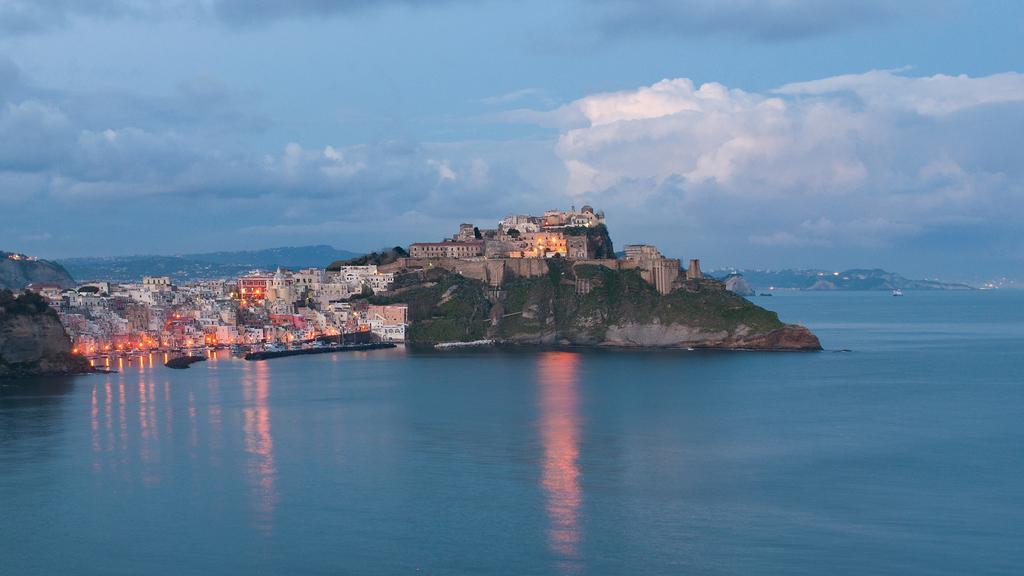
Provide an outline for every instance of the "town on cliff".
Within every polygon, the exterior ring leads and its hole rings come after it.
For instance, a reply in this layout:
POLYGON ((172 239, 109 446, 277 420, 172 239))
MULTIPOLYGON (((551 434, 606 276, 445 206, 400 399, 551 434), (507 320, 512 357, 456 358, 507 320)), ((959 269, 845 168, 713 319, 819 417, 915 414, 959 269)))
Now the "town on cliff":
POLYGON ((652 245, 626 245, 621 258, 615 253, 603 213, 585 205, 579 210, 550 210, 541 215, 512 215, 501 219, 493 229, 462 223, 451 237, 435 242, 418 242, 320 268, 255 270, 236 278, 176 284, 168 277, 145 277, 136 283, 89 281, 77 284, 37 282, 25 287, 47 304, 68 333, 72 353, 109 367, 112 357, 185 353, 224 347, 258 350, 308 346, 325 341, 436 343, 478 341, 557 345, 652 346, 777 349, 820 349, 817 339, 805 329, 781 323, 775 315, 725 290, 723 283, 705 277, 696 258, 684 268, 678 259, 666 258, 652 245))

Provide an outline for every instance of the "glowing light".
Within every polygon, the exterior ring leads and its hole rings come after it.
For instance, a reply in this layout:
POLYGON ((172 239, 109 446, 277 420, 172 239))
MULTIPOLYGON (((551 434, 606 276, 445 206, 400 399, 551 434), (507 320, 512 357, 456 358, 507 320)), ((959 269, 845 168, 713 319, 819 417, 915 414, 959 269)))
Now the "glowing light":
POLYGON ((579 355, 567 352, 555 352, 542 355, 538 365, 542 422, 541 429, 544 457, 541 484, 547 500, 546 508, 549 521, 548 538, 549 547, 568 564, 577 561, 577 550, 580 539, 578 517, 582 499, 578 461, 579 451, 579 423, 577 386, 579 355))

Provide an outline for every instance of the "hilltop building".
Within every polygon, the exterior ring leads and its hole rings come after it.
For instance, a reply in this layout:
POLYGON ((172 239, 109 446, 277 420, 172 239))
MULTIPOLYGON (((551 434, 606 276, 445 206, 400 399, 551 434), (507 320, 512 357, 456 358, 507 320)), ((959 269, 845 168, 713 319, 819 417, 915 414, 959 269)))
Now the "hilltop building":
POLYGON ((674 282, 679 278, 681 263, 679 259, 666 258, 652 245, 626 245, 625 250, 626 261, 635 262, 642 278, 654 286, 659 293, 666 294, 671 292, 674 282))
POLYGON ((457 241, 414 243, 409 247, 409 255, 413 258, 451 258, 455 259, 481 257, 484 255, 484 242, 479 240, 457 241))

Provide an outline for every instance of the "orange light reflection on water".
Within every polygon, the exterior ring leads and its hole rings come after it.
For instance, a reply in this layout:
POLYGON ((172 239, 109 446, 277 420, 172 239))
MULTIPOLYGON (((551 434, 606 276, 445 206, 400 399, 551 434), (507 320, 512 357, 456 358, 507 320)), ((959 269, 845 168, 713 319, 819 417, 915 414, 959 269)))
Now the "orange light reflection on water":
POLYGON ((243 395, 247 405, 244 411, 243 427, 246 449, 250 457, 248 475, 253 491, 255 517, 259 527, 268 533, 272 530, 273 516, 278 500, 276 481, 277 474, 270 420, 269 399, 270 373, 266 362, 246 363, 246 376, 243 381, 243 395))
POLYGON ((538 368, 540 392, 541 434, 543 457, 541 486, 545 496, 548 521, 548 545, 552 552, 561 558, 564 572, 576 572, 580 539, 579 512, 582 500, 579 464, 579 440, 580 420, 578 410, 578 381, 579 355, 567 352, 550 352, 540 355, 538 368))

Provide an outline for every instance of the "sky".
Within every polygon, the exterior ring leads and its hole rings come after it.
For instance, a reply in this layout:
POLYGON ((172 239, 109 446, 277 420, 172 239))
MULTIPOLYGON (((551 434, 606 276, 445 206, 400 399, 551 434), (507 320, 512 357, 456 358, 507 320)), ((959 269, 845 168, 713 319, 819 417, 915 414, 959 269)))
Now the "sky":
POLYGON ((95 0, 0 0, 0 248, 49 258, 138 254, 166 254, 318 244, 359 251, 450 236, 461 221, 488 228, 504 215, 589 204, 604 211, 615 244, 652 243, 672 257, 701 258, 705 268, 881 267, 919 277, 973 280, 1024 276, 1024 2, 793 0, 431 0, 95 0))

